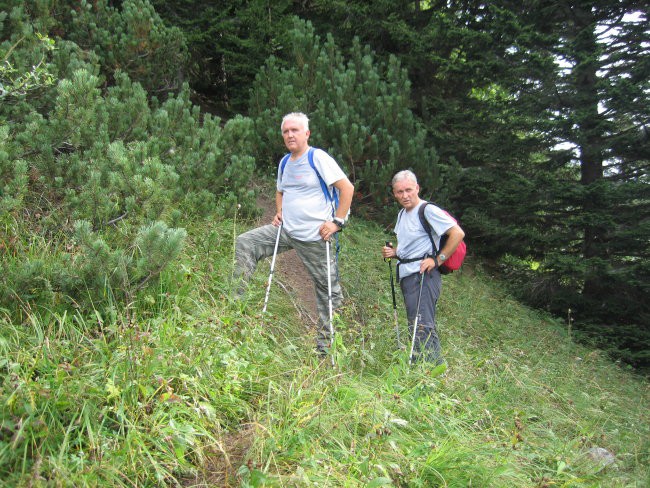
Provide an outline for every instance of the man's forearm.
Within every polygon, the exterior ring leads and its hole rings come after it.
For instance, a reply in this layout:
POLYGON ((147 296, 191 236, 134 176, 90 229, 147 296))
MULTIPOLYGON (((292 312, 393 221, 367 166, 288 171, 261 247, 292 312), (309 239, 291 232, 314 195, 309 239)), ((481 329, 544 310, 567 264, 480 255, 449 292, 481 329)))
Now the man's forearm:
POLYGON ((349 212, 351 205, 354 192, 354 187, 350 181, 346 178, 338 181, 333 184, 339 191, 339 205, 336 213, 336 217, 341 219, 345 219, 349 212))
POLYGON ((444 247, 438 252, 441 254, 445 254, 448 258, 456 249, 465 236, 464 231, 457 225, 449 229, 447 233, 448 237, 444 247))
POLYGON ((282 213, 282 205, 283 195, 280 191, 276 191, 276 200, 275 198, 276 204, 276 214, 281 215, 282 213))

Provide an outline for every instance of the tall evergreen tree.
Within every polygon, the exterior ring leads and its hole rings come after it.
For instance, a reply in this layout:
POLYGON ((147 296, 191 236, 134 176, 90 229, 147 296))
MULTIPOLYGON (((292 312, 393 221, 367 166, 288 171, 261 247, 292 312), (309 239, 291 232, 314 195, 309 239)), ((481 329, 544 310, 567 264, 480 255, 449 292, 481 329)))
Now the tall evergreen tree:
POLYGON ((207 2, 199 0, 151 0, 157 11, 168 23, 182 28, 188 40, 192 58, 189 81, 194 90, 199 93, 202 104, 206 109, 226 114, 241 113, 246 110, 250 88, 257 72, 267 57, 282 48, 282 38, 291 25, 290 19, 292 2, 288 0, 278 0, 271 2, 264 0, 233 0, 217 2, 207 2))
POLYGON ((464 184, 472 209, 474 232, 491 229, 517 236, 507 228, 513 224, 532 246, 508 249, 505 241, 497 254, 509 252, 519 257, 517 279, 529 300, 564 316, 570 308, 579 325, 596 332, 605 348, 615 349, 630 362, 647 363, 650 343, 650 310, 644 297, 649 293, 650 191, 647 180, 650 59, 646 46, 649 40, 645 15, 637 2, 564 2, 518 2, 509 6, 523 25, 542 34, 528 39, 527 57, 552 55, 555 66, 547 70, 530 69, 512 85, 505 77, 503 86, 513 95, 512 109, 534 121, 533 127, 548 149, 525 159, 526 165, 514 167, 527 178, 504 194, 497 188, 488 195, 479 188, 493 178, 483 170, 471 171, 464 184), (516 212, 505 218, 494 218, 494 211, 485 209, 485 202, 491 202, 495 209, 524 208, 531 212, 529 216, 516 212), (529 259, 541 262, 538 269, 519 275, 529 264, 529 259))

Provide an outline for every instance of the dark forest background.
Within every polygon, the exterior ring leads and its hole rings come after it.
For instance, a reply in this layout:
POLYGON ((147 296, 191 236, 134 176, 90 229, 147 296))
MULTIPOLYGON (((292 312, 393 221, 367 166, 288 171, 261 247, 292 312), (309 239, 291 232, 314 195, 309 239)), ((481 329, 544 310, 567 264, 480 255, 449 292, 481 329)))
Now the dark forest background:
POLYGON ((389 226, 395 212, 388 184, 395 170, 410 166, 421 179, 422 195, 450 209, 461 221, 474 260, 498 275, 521 300, 566 319, 577 335, 635 367, 650 366, 649 250, 650 236, 649 138, 650 38, 644 1, 451 1, 261 0, 221 2, 156 0, 106 1, 0 0, 0 272, 0 308, 19 321, 35 308, 82 307, 85 301, 109 309, 122 299, 127 302, 152 282, 179 249, 185 218, 256 213, 251 176, 272 174, 282 149, 278 125, 283 112, 306 111, 312 120, 312 143, 328 150, 343 164, 356 186, 354 212, 389 226))

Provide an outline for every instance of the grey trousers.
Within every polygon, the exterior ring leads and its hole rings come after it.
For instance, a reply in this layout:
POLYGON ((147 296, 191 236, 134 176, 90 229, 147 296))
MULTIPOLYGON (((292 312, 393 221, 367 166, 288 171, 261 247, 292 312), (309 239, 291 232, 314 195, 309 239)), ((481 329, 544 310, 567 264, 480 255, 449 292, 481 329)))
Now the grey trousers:
MULTIPOLYGON (((282 229, 278 246, 278 254, 289 250, 294 249, 307 270, 314 284, 318 316, 317 347, 323 349, 330 346, 331 337, 329 327, 329 311, 326 248, 326 241, 322 240, 314 241, 302 241, 294 239, 282 229)), ((236 261, 234 275, 240 286, 244 286, 249 280, 260 260, 273 255, 276 240, 279 228, 269 224, 246 232, 238 236, 236 242, 235 257, 236 261)), ((336 254, 333 241, 330 250, 330 267, 332 298, 332 306, 334 310, 342 305, 343 298, 338 278, 336 254)))
POLYGON ((425 274, 415 273, 401 279, 400 284, 406 308, 409 325, 409 348, 413 335, 413 326, 416 315, 419 315, 417 331, 415 337, 414 360, 419 358, 423 360, 439 363, 443 361, 441 353, 441 347, 435 324, 436 308, 437 301, 441 293, 442 283, 441 275, 436 269, 425 274), (420 282, 423 278, 420 305, 418 310, 418 299, 420 291, 420 282))

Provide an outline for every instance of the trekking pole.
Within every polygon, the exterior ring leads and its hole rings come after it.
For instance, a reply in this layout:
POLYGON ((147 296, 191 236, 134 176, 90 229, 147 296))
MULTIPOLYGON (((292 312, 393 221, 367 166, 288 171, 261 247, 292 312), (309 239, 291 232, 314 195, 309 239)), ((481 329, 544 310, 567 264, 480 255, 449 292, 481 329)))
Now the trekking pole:
POLYGON ((411 365, 414 348, 418 322, 420 309, 420 305, 422 290, 423 283, 425 274, 421 273, 418 299, 416 313, 413 326, 413 333, 411 346, 409 358, 409 366, 411 365))
MULTIPOLYGON (((392 299, 394 316, 395 328, 396 332, 398 349, 401 349, 402 347, 399 330, 397 309, 396 300, 395 285, 393 275, 393 271, 392 267, 391 258, 384 258, 384 261, 388 263, 389 270, 390 276, 390 282, 392 294, 392 299)), ((386 241, 386 247, 393 248, 392 244, 388 241, 386 241)))
POLYGON ((274 249, 270 270, 270 274, 268 280, 264 304, 262 314, 266 313, 269 296, 272 281, 273 277, 275 262, 277 254, 279 242, 283 225, 282 221, 279 226, 274 249))
MULTIPOLYGON (((327 268, 328 290, 329 321, 330 341, 330 349, 333 347, 334 339, 333 316, 332 301, 331 269, 330 262, 330 242, 328 239, 326 242, 326 252, 327 268)), ((332 363, 334 366, 334 358, 332 354, 332 363)))

